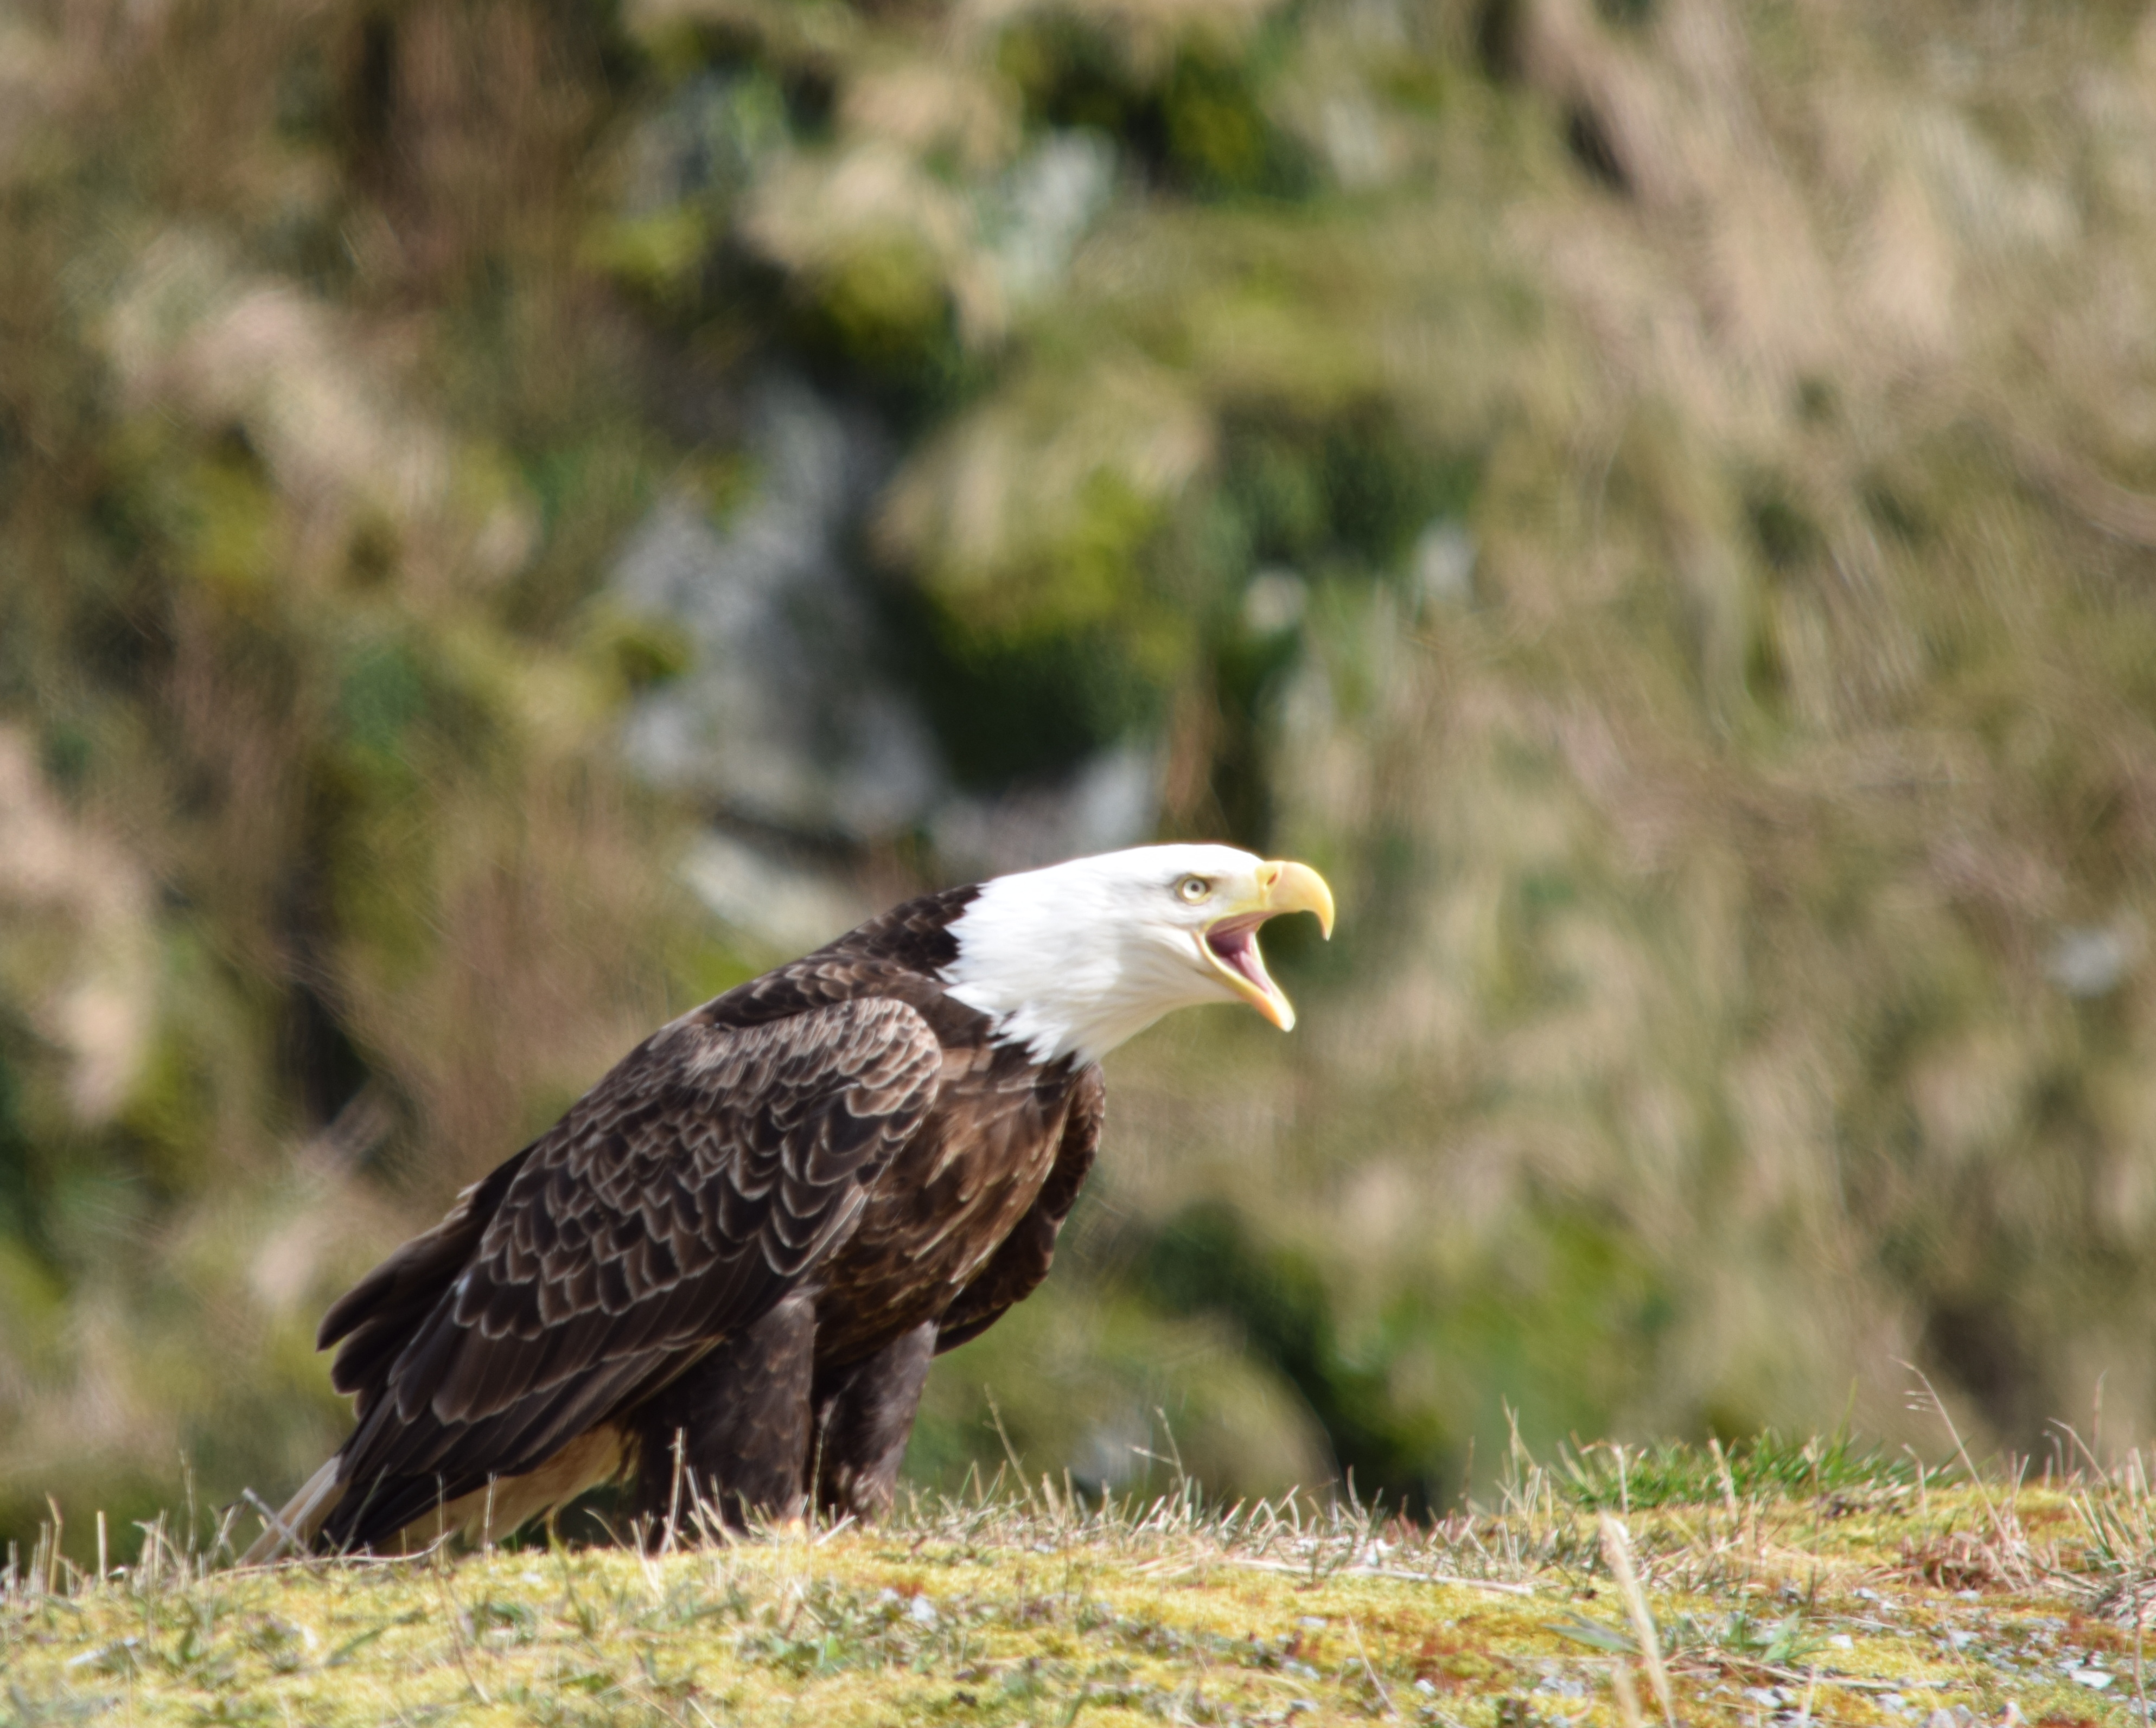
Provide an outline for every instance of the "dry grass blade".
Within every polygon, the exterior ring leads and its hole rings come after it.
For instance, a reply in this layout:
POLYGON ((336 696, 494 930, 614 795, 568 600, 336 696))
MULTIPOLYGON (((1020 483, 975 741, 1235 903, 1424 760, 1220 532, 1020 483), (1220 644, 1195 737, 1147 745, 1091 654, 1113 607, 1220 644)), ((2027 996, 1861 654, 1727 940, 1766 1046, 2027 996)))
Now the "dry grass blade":
POLYGON ((1358 1660, 1370 1686, 1383 1705, 1386 1715, 1397 1715, 1397 1709, 1391 1694, 1371 1663, 1359 1627, 1352 1617, 1347 1623, 1353 1641, 1358 1660))
POLYGON ((1911 1362, 1901 1364, 1917 1378, 1922 1392, 1910 1394, 1909 1405, 1913 1411, 1936 1415, 1945 1428, 1966 1476, 1978 1495, 1999 1547, 1995 1563, 2003 1576, 2024 1587, 2030 1582, 2028 1546, 2010 1510, 2003 1512, 1970 1457, 1958 1428, 1931 1380, 1911 1362))
POLYGON ((1620 1520, 1605 1512, 1599 1519, 1601 1546, 1638 1639, 1642 1663, 1669 1728, 1675 1728, 1673 1695, 1653 1618, 1636 1573, 1628 1532, 1620 1520))
POLYGON ((1630 1665, 1621 1657, 1611 1664, 1611 1682, 1620 1720, 1623 1728, 1644 1728, 1644 1720, 1635 1686, 1630 1665))

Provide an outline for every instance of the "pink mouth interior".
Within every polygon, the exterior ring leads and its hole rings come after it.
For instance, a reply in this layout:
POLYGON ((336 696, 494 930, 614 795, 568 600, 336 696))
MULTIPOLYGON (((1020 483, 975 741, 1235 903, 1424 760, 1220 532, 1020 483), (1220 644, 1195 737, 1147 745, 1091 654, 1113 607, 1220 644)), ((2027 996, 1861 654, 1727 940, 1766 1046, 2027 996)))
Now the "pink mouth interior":
POLYGON ((1214 956, 1262 992, 1269 992, 1269 982, 1256 940, 1256 931, 1264 920, 1263 915, 1224 920, 1206 932, 1204 941, 1214 956))

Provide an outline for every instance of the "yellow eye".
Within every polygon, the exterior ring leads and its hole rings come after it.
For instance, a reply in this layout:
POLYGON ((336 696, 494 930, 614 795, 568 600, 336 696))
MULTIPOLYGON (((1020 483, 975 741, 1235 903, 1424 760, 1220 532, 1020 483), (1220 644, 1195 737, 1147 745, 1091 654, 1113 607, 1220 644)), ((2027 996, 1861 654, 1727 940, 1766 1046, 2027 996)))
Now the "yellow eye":
POLYGON ((1201 903, 1210 896, 1213 885, 1205 879, 1194 875, 1183 878, 1178 885, 1176 892, 1185 903, 1194 905, 1201 903))

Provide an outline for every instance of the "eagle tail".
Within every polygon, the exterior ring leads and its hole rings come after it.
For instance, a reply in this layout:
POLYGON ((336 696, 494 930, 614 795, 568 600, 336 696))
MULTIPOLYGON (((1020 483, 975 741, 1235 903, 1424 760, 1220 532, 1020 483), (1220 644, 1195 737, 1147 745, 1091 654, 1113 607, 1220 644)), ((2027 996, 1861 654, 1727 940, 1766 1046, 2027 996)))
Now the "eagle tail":
POLYGON ((324 1520, 342 1497, 344 1485, 338 1481, 339 1456, 332 1455, 271 1519, 264 1531, 240 1558, 241 1566, 268 1564, 293 1549, 305 1550, 324 1520))

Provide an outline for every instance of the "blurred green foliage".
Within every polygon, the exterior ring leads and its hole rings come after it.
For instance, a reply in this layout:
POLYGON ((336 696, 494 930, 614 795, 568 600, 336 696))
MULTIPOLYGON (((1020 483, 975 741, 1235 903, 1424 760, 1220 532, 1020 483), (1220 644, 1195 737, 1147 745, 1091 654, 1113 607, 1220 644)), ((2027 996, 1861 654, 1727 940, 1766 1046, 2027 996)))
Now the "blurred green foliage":
MULTIPOLYGON (((2136 309, 2156 295, 2156 40, 2121 8, 1918 4, 1871 13, 1722 0, 1045 1, 991 8, 677 0, 167 7, 74 23, 18 0, 0 21, 0 1531, 29 1529, 50 1493, 125 1517, 171 1500, 182 1452, 213 1499, 296 1480, 340 1430, 311 1328, 341 1284, 562 1107, 649 1024, 772 958, 710 924, 675 874, 700 812, 634 783, 613 746, 635 700, 688 669, 690 644, 604 591, 623 541, 665 500, 723 523, 759 488, 740 404, 775 369, 872 413, 893 446, 856 538, 891 663, 968 794, 1020 791, 1133 743, 1157 761, 1161 828, 1311 858, 1342 890, 1340 940, 1268 937, 1306 1016, 1293 1042, 1223 1017, 1174 1021, 1116 1060, 1111 1151, 1050 1292, 938 1369, 913 1466, 943 1480, 1004 1456, 980 1390, 1027 1466, 1117 1483, 1178 1457, 1224 1493, 1353 1471, 1361 1492, 1442 1505, 1522 1433, 1740 1438, 1831 1423, 1904 1438, 1901 1359, 1924 1362, 1992 1440, 2027 1447, 2098 1387, 2114 1441, 2155 1413, 2156 1067, 2147 951, 2156 830, 2156 377, 2136 309)), ((932 834, 901 833, 845 854, 869 900, 942 874, 932 834)))

